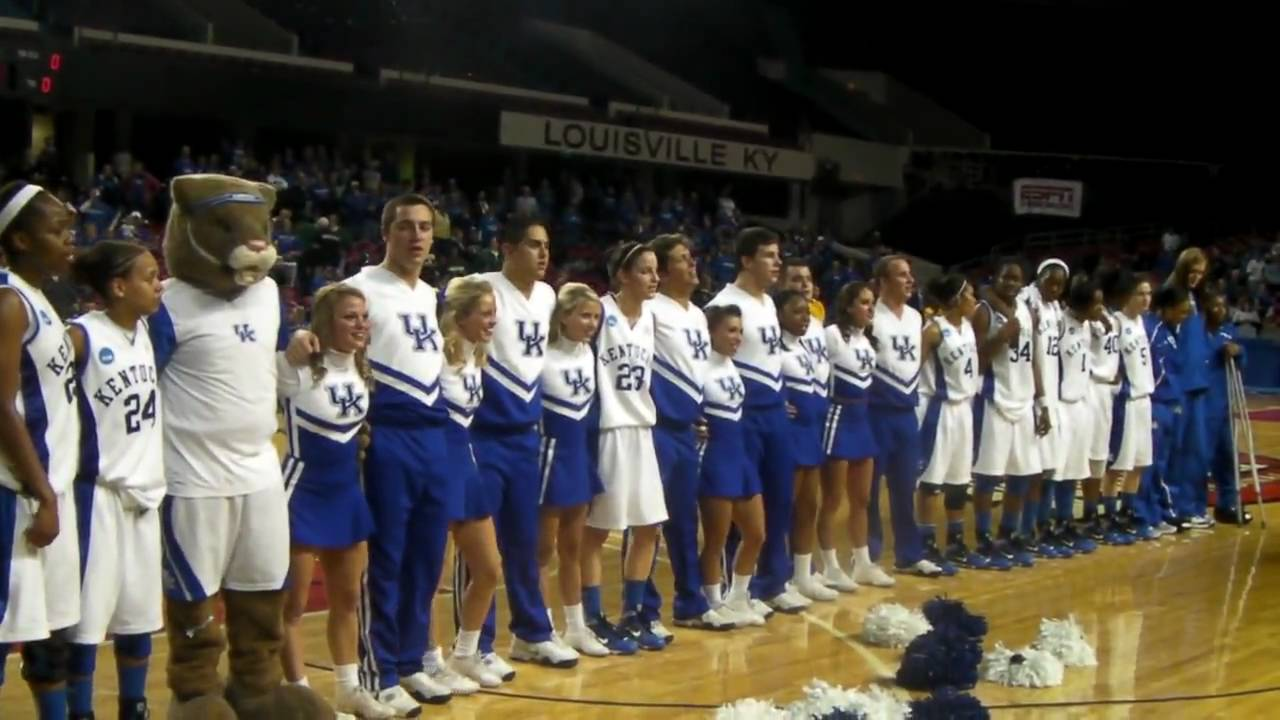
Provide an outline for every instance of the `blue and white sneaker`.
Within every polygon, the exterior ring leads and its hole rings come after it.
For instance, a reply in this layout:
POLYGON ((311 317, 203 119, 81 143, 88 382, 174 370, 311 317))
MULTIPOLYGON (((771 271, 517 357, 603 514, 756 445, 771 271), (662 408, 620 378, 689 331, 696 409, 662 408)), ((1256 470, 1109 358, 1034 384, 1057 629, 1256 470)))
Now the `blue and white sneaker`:
POLYGON ((601 615, 594 618, 589 619, 587 623, 588 628, 595 636, 613 655, 634 655, 639 649, 638 643, 630 635, 611 623, 605 616, 601 615))
POLYGON ((943 577, 950 577, 956 575, 957 569, 955 565, 946 558, 936 545, 930 544, 924 548, 924 557, 939 568, 943 577))
POLYGON ((656 651, 664 650, 667 646, 667 642, 655 633, 649 623, 643 620, 636 615, 632 614, 623 618, 619 629, 631 637, 641 650, 656 651))
POLYGON ((1097 543, 1091 538, 1082 532, 1074 525, 1068 524, 1060 533, 1059 538, 1064 544, 1075 552, 1081 554, 1090 554, 1097 550, 1097 543))
POLYGON ((1161 535, 1156 530, 1154 526, 1144 524, 1136 528, 1136 532, 1138 539, 1144 541, 1152 541, 1157 540, 1161 535))
POLYGON ((969 550, 963 542, 950 542, 943 555, 945 561, 954 565, 971 569, 989 569, 990 562, 988 558, 969 550))
POLYGON ((1003 542, 1008 553, 1011 554, 1011 559, 1014 565, 1021 567, 1029 568, 1034 566, 1033 553, 1027 539, 1021 536, 1016 536, 1003 542))
POLYGON ((1002 571, 1009 571, 1012 567, 1012 560, 999 551, 989 534, 978 534, 977 539, 977 545, 972 555, 982 559, 986 563, 983 569, 1002 571))

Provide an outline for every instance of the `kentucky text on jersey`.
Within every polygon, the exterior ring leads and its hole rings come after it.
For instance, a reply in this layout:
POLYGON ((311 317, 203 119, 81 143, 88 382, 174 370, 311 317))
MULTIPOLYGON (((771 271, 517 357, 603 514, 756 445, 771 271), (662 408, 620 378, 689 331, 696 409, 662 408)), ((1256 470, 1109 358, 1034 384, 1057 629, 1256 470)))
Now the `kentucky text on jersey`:
POLYGON ((649 361, 649 353, 647 349, 632 344, 631 343, 603 348, 600 353, 600 362, 605 368, 618 361, 625 360, 641 363, 647 365, 649 361))
POLYGON ((107 378, 100 386, 93 390, 91 396, 96 404, 104 408, 111 406, 114 401, 137 385, 148 384, 154 386, 157 381, 157 375, 154 366, 148 365, 134 365, 127 368, 123 368, 117 371, 114 376, 107 378))

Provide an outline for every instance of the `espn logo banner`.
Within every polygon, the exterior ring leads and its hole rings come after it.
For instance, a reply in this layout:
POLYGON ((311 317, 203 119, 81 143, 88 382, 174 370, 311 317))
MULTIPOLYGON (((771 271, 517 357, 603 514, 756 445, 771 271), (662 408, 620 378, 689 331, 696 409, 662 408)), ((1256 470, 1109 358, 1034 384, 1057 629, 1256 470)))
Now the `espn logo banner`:
POLYGON ((1081 216, 1083 191, 1083 183, 1075 181, 1035 178, 1016 179, 1013 186, 1014 212, 1018 215, 1035 214, 1077 218, 1081 216))

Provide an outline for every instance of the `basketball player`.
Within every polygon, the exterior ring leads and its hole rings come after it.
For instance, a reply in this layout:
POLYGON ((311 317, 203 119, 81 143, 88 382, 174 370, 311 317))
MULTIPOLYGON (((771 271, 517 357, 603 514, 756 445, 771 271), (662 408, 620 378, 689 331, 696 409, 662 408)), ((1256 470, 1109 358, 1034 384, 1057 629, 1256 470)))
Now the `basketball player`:
MULTIPOLYGON (((460 594, 455 591, 454 608, 458 631, 447 669, 473 682, 458 682, 457 678, 440 678, 456 693, 474 692, 478 687, 493 688, 501 685, 502 677, 482 661, 479 651, 481 628, 491 606, 500 577, 501 562, 492 518, 501 495, 485 487, 480 478, 468 429, 476 409, 482 401, 482 367, 486 364, 487 350, 496 322, 496 303, 491 285, 478 276, 454 278, 447 286, 440 330, 444 339, 445 365, 441 381, 443 395, 449 414, 446 432, 451 471, 461 475, 466 488, 463 513, 451 528, 458 554, 467 567, 467 584, 460 594)), ((425 665, 438 667, 444 665, 437 646, 431 650, 425 665)))
POLYGON ((551 597, 548 588, 552 555, 558 556, 558 578, 566 625, 563 641, 581 654, 597 657, 613 654, 634 654, 639 649, 632 637, 616 634, 601 639, 588 627, 582 601, 581 548, 590 500, 603 490, 595 464, 595 452, 591 447, 598 422, 593 403, 596 395, 595 357, 590 344, 600 325, 601 307, 598 296, 587 284, 567 283, 561 287, 549 325, 546 361, 541 375, 543 407, 539 461, 541 524, 538 553, 543 598, 551 597))
MULTIPOLYGON (((1153 518, 1154 537, 1149 533, 1139 531, 1144 528, 1133 523, 1127 524, 1134 540, 1150 540, 1166 535, 1188 530, 1189 526, 1170 524, 1177 519, 1172 504, 1173 492, 1164 473, 1157 474, 1154 461, 1141 475, 1135 496, 1134 505, 1137 516, 1153 518)), ((1149 344, 1161 322, 1160 314, 1153 310, 1153 283, 1144 277, 1139 279, 1135 295, 1149 344)), ((1156 426, 1153 408, 1153 458, 1158 457, 1160 450, 1158 443, 1162 429, 1156 426)), ((1173 427, 1168 428, 1175 438, 1182 437, 1181 424, 1184 420, 1180 414, 1173 417, 1173 427)), ((1159 372, 1153 362, 1153 373, 1159 372)))
POLYGON ((652 372, 655 321, 647 303, 658 290, 657 260, 654 251, 645 244, 630 242, 621 244, 610 257, 607 270, 618 292, 602 299, 602 322, 595 341, 599 412, 598 469, 605 490, 593 498, 584 535, 582 566, 584 607, 591 630, 600 638, 608 638, 620 632, 609 624, 600 605, 601 549, 611 531, 632 531, 623 571, 625 585, 620 631, 630 635, 643 650, 660 651, 668 645, 641 617, 645 587, 651 573, 659 525, 668 518, 652 436, 657 412, 648 386, 652 372))
POLYGON ((71 719, 93 717, 93 679, 98 645, 113 634, 118 677, 119 717, 137 720, 148 718, 145 690, 152 634, 162 628, 161 549, 158 507, 164 495, 163 449, 154 353, 143 319, 159 309, 161 288, 156 259, 141 245, 103 240, 78 257, 73 270, 77 282, 94 290, 106 308, 79 316, 67 328, 76 351, 81 425, 81 457, 76 494, 81 543, 81 620, 68 635, 71 643, 68 700, 71 719))
POLYGON ((1092 386, 1091 376, 1092 342, 1090 326, 1101 318, 1103 311, 1103 294, 1095 282, 1086 275, 1078 275, 1071 283, 1059 346, 1059 372, 1060 384, 1058 421, 1061 462, 1049 487, 1054 493, 1053 502, 1055 514, 1049 530, 1051 542, 1069 549, 1074 553, 1091 553, 1098 548, 1094 541, 1078 531, 1072 521, 1076 485, 1090 476, 1089 456, 1093 443, 1093 434, 1099 430, 1094 421, 1095 415, 1091 402, 1092 386))
MULTIPOLYGON (((378 389, 371 396, 368 418, 371 426, 370 446, 363 466, 365 490, 376 530, 369 542, 369 565, 361 597, 360 673, 362 685, 401 717, 415 717, 422 712, 419 703, 440 704, 451 700, 452 691, 426 674, 423 659, 427 649, 432 601, 442 568, 449 525, 463 514, 463 489, 460 476, 449 471, 447 442, 443 431, 448 412, 439 395, 444 346, 437 323, 437 294, 420 276, 433 242, 434 209, 426 198, 408 193, 387 201, 380 221, 387 255, 379 266, 367 266, 345 282, 361 290, 369 302, 370 334, 368 357, 378 389)), ((289 362, 296 366, 319 347, 312 334, 299 331, 290 346, 289 362)))
POLYGON ((704 542, 700 563, 705 584, 701 590, 713 609, 739 626, 763 626, 772 609, 750 596, 750 580, 764 542, 765 520, 759 477, 746 455, 742 413, 745 391, 742 379, 732 360, 742 340, 741 311, 734 305, 708 307, 707 318, 712 350, 706 370, 703 405, 707 420, 707 438, 702 447, 700 502, 704 531, 704 542), (723 574, 722 563, 731 522, 738 528, 741 539, 736 555, 731 559, 732 577, 727 598, 722 597, 723 574))
POLYGON ((894 586, 895 580, 870 559, 868 544, 868 507, 872 483, 872 470, 877 451, 874 433, 870 425, 869 396, 876 360, 876 352, 870 332, 876 299, 870 284, 854 282, 844 285, 837 294, 833 308, 833 323, 825 329, 831 364, 830 408, 824 426, 824 450, 828 459, 823 478, 823 503, 818 520, 817 528, 823 563, 822 582, 841 592, 855 592, 859 584, 883 587, 894 586), (851 576, 845 572, 838 561, 834 526, 841 495, 848 497, 848 534, 852 545, 851 576))
MULTIPOLYGON (((1149 285, 1126 275, 1117 280, 1115 291, 1116 298, 1127 297, 1127 302, 1118 317, 1118 330, 1124 382, 1116 398, 1116 415, 1113 424, 1113 457, 1110 470, 1119 476, 1121 509, 1116 507, 1116 489, 1109 483, 1103 488, 1104 502, 1112 529, 1135 537, 1138 531, 1131 519, 1136 513, 1134 507, 1143 471, 1153 463, 1153 406, 1151 396, 1155 385, 1150 345, 1142 317, 1142 307, 1146 304, 1143 292, 1137 290, 1143 285, 1149 293, 1149 285), (1117 426, 1120 430, 1118 444, 1115 440, 1117 426)), ((1168 414, 1169 430, 1172 430, 1173 413, 1168 414)))
MULTIPOLYGON (((472 423, 471 436, 482 484, 500 496, 497 501, 496 528, 511 616, 511 659, 567 669, 577 664, 578 652, 556 640, 540 588, 537 554, 540 525, 540 477, 530 469, 538 467, 540 444, 538 425, 543 412, 540 388, 550 319, 556 303, 556 292, 543 281, 550 253, 550 241, 546 225, 536 219, 512 218, 504 227, 499 241, 504 260, 501 271, 479 275, 494 289, 498 318, 483 373, 483 398, 472 423)), ((514 678, 515 670, 493 651, 495 612, 491 609, 482 632, 480 646, 483 661, 506 682, 514 678)), ((455 592, 460 592, 467 576, 465 565, 455 569, 455 592)))
POLYGON ((832 601, 839 593, 819 582, 812 574, 812 556, 816 542, 816 524, 819 506, 820 472, 825 456, 823 445, 823 428, 828 411, 827 390, 830 371, 825 335, 821 326, 810 314, 808 300, 799 290, 782 290, 773 296, 786 349, 782 366, 784 390, 790 418, 792 446, 796 461, 794 478, 796 495, 791 540, 793 567, 792 583, 796 592, 813 601, 832 601))
POLYGON ((737 305, 742 313, 743 340, 734 361, 743 378, 746 395, 743 414, 746 452, 761 479, 766 522, 766 535, 757 573, 753 579, 752 595, 779 611, 796 614, 811 604, 808 599, 786 587, 791 575, 787 546, 793 509, 793 488, 794 454, 790 446, 788 419, 781 391, 781 370, 784 348, 774 303, 767 293, 778 278, 781 261, 778 236, 769 229, 750 226, 741 231, 736 240, 735 253, 739 266, 738 278, 714 297, 708 306, 737 305))
POLYGON ((895 569, 899 572, 929 577, 942 575, 944 569, 924 557, 920 533, 914 517, 914 493, 918 477, 921 449, 917 415, 922 320, 918 311, 907 305, 916 288, 909 261, 904 256, 890 255, 878 260, 874 273, 880 291, 871 326, 872 344, 877 353, 875 373, 871 394, 871 417, 878 453, 869 503, 869 530, 870 560, 877 561, 882 543, 882 532, 878 505, 879 479, 883 475, 888 486, 895 552, 895 569))
POLYGON ((69 493, 77 468, 78 420, 73 346, 59 317, 40 288, 53 277, 67 277, 73 258, 72 235, 74 216, 68 207, 37 185, 15 182, 0 188, 0 247, 9 265, 0 271, 0 459, 0 563, 8 566, 7 580, 0 584, 0 657, 6 656, 10 643, 23 642, 23 675, 32 689, 41 720, 67 717, 67 632, 80 618, 79 554, 75 506, 69 493))
POLYGON ((1097 321, 1090 324, 1091 336, 1091 403, 1094 410, 1094 432, 1089 454, 1090 476, 1084 483, 1084 533, 1091 539, 1111 545, 1132 544, 1133 538, 1110 528, 1110 518, 1102 518, 1098 513, 1102 498, 1102 487, 1106 479, 1113 425, 1115 398, 1120 386, 1119 312, 1123 310, 1132 292, 1132 278, 1128 280, 1126 289, 1118 286, 1122 278, 1128 276, 1127 270, 1114 269, 1099 273, 1099 283, 1104 294, 1105 305, 1097 321))
POLYGON ((1229 362, 1233 360, 1239 372, 1243 373, 1247 362, 1247 351, 1237 342, 1235 326, 1227 322, 1227 304, 1224 296, 1217 293, 1204 295, 1205 323, 1209 338, 1210 374, 1207 395, 1207 413, 1210 443, 1211 470, 1217 494, 1215 517, 1217 522, 1231 524, 1249 524, 1252 519, 1252 514, 1240 507, 1237 515, 1239 496, 1235 472, 1237 461, 1231 436, 1233 429, 1229 397, 1227 369, 1229 362))
POLYGON ((1190 311, 1186 321, 1175 328, 1182 389, 1186 395, 1180 431, 1173 452, 1178 461, 1169 467, 1168 484, 1173 493, 1175 524, 1185 529, 1211 529, 1215 521, 1207 514, 1207 479, 1209 471, 1207 412, 1206 403, 1210 359, 1207 345, 1208 339, 1198 301, 1208 269, 1208 259, 1199 248, 1192 247, 1182 251, 1167 285, 1179 287, 1188 297, 1190 311))
POLYGON ((363 293, 351 286, 338 284, 321 288, 313 301, 311 329, 323 350, 310 358, 307 368, 292 367, 286 361, 279 364, 278 390, 284 411, 287 448, 282 470, 288 495, 291 550, 290 581, 285 607, 285 645, 282 655, 286 682, 305 684, 304 645, 300 624, 311 590, 316 556, 324 568, 325 588, 328 601, 327 638, 335 675, 335 710, 367 718, 394 718, 395 710, 379 702, 358 682, 358 606, 362 578, 368 564, 367 539, 374 532, 373 519, 360 482, 360 437, 369 405, 370 370, 365 350, 369 328, 367 304, 363 293))
MULTIPOLYGON (((716 630, 731 629, 734 625, 709 606, 700 590, 703 584, 698 561, 698 506, 699 462, 694 425, 700 419, 704 376, 709 357, 708 325, 702 311, 691 302, 700 281, 688 239, 678 234, 660 235, 651 242, 658 264, 659 286, 657 295, 648 303, 653 314, 655 339, 654 372, 650 388, 657 414, 653 434, 669 517, 663 529, 675 583, 673 614, 676 626, 716 630)), ((659 636, 670 636, 660 625, 661 598, 651 581, 646 593, 642 617, 659 636)))
POLYGON ((974 436, 972 402, 979 385, 979 364, 977 343, 970 321, 977 307, 974 288, 958 272, 940 276, 930 283, 927 293, 937 305, 940 313, 925 325, 922 337, 921 400, 921 435, 925 465, 921 475, 918 501, 925 554, 944 571, 957 565, 978 569, 1008 569, 1008 564, 999 557, 992 558, 969 550, 964 542, 963 515, 972 478, 974 436), (936 498, 942 494, 948 524, 945 556, 937 547, 932 520, 935 502, 919 502, 936 498))
POLYGON ((1178 443, 1187 433, 1180 424, 1193 421, 1186 417, 1188 395, 1183 388, 1183 365, 1186 355, 1180 352, 1177 340, 1178 329, 1192 313, 1191 297, 1186 290, 1174 283, 1160 288, 1153 297, 1153 305, 1158 321, 1150 337, 1152 366, 1155 382, 1152 394, 1152 417, 1155 428, 1153 470, 1147 482, 1162 483, 1169 491, 1166 509, 1149 502, 1139 504, 1129 516, 1140 538, 1148 540, 1158 537, 1154 527, 1163 519, 1160 508, 1174 513, 1176 528, 1208 529, 1190 524, 1177 508, 1190 508, 1195 501, 1186 499, 1183 494, 1195 491, 1194 487, 1175 484, 1170 481, 1174 466, 1184 461, 1180 457, 1173 463, 1174 453, 1186 448, 1178 443))
POLYGON ((1017 259, 1007 259, 999 263, 992 291, 1008 306, 1014 308, 1014 317, 1006 317, 987 302, 981 304, 974 316, 974 332, 979 341, 980 366, 985 374, 978 455, 973 469, 975 477, 975 511, 979 554, 990 557, 999 553, 1020 566, 1029 567, 1033 564, 1030 540, 1019 532, 1019 518, 1028 483, 1042 474, 1038 436, 1048 431, 1048 407, 1043 401, 1038 359, 1033 350, 1034 324, 1028 304, 1016 300, 1023 278, 1022 265, 1017 259), (1007 483, 999 532, 1001 545, 992 544, 990 534, 991 497, 996 486, 1007 477, 1007 483))

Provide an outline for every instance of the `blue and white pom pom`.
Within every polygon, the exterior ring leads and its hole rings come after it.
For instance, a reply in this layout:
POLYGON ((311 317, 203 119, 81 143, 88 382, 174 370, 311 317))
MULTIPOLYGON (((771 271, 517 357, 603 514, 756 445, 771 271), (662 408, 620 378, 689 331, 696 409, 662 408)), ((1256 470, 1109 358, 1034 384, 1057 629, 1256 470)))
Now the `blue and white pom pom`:
POLYGON ((981 666, 981 673, 984 680, 1011 687, 1040 688, 1060 686, 1063 682, 1064 666, 1060 660, 1046 651, 1032 648, 1025 648, 1015 652, 1008 649, 1000 642, 993 650, 985 654, 981 666))
POLYGON ((774 705, 771 701, 747 698, 720 707, 717 711, 715 716, 716 720, 788 720, 789 716, 785 710, 774 705))
POLYGON ((910 719, 914 720, 989 720, 990 713, 977 698, 949 687, 940 687, 929 696, 910 702, 910 719))
POLYGON ((970 612, 961 601, 949 599, 944 597, 937 597, 924 603, 922 613, 933 628, 951 627, 968 637, 980 640, 987 634, 988 624, 985 617, 970 612))
POLYGON ((906 647, 913 639, 931 630, 931 625, 920 611, 909 609, 902 605, 894 603, 880 603, 871 607, 864 621, 860 639, 867 644, 880 647, 897 648, 906 647))
POLYGON ((908 689, 922 691, 932 691, 944 686, 960 689, 967 689, 975 686, 979 677, 979 668, 983 655, 982 645, 956 626, 935 627, 914 640, 905 649, 902 661, 895 676, 899 685, 908 689))
POLYGON ((842 720, 846 718, 864 720, 903 720, 908 717, 909 704, 884 688, 873 686, 865 690, 856 689, 850 690, 815 679, 805 687, 805 698, 786 707, 787 717, 797 720, 819 719, 824 720, 842 720))
POLYGON ((1067 667, 1093 667, 1098 665, 1095 651, 1086 638, 1083 630, 1072 614, 1066 619, 1054 619, 1046 618, 1041 620, 1039 635, 1031 647, 1051 653, 1067 667))

